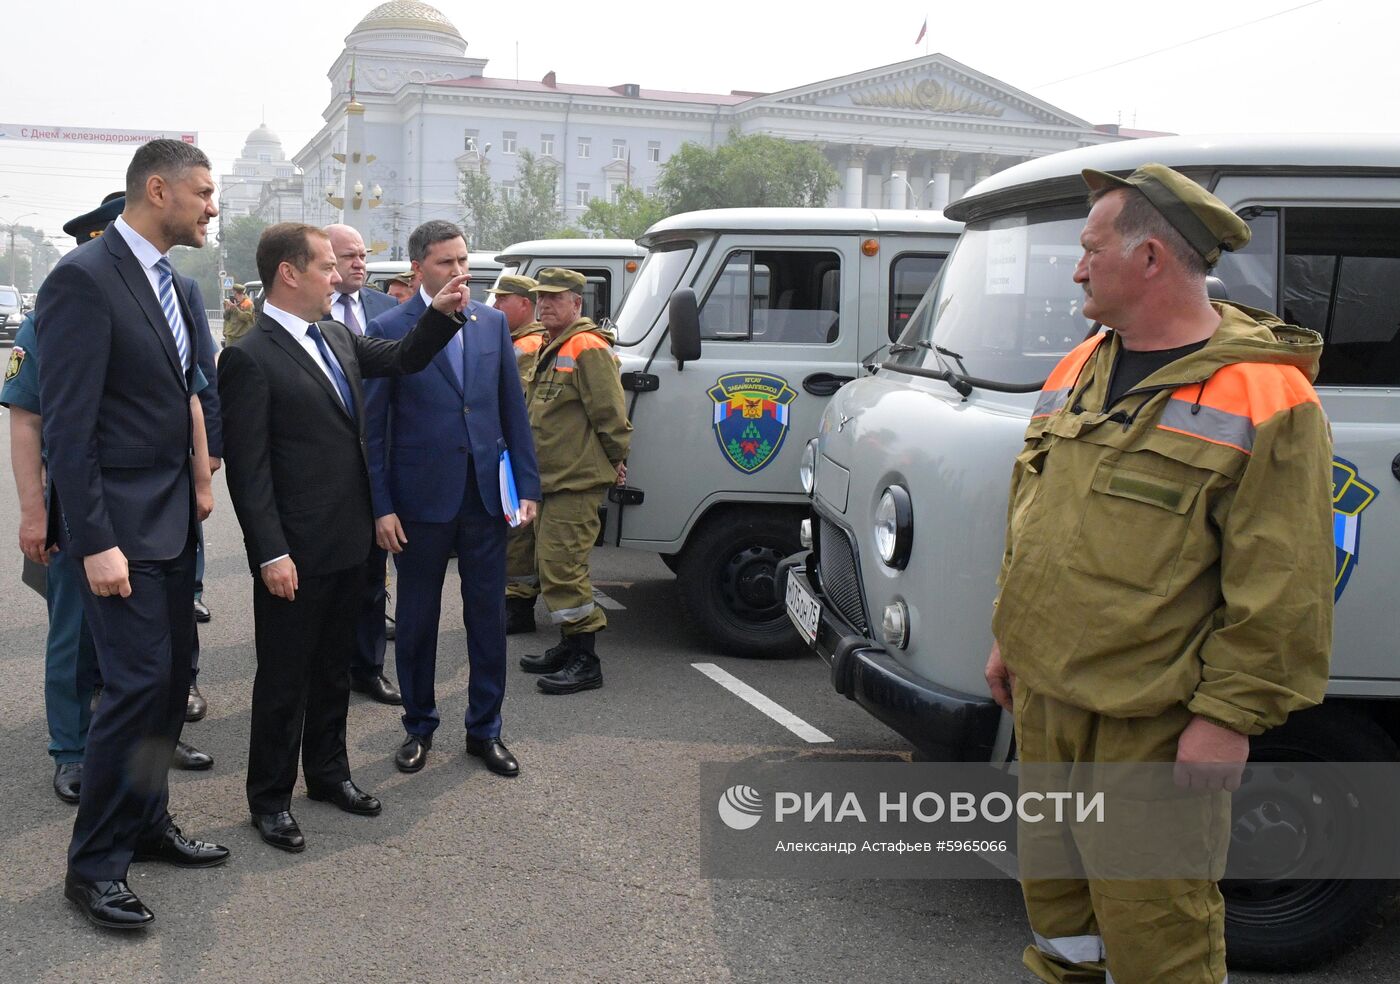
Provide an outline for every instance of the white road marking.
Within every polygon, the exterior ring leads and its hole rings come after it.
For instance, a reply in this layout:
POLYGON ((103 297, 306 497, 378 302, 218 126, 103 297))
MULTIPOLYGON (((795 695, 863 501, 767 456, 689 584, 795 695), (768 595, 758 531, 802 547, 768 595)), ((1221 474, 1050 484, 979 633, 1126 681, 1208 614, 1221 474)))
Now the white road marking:
POLYGON ((593 590, 594 599, 597 604, 605 609, 616 611, 626 610, 626 606, 611 597, 599 589, 595 586, 593 590))
POLYGON ((726 671, 711 663, 693 663, 693 667, 732 693, 809 743, 821 743, 834 742, 832 738, 726 671))

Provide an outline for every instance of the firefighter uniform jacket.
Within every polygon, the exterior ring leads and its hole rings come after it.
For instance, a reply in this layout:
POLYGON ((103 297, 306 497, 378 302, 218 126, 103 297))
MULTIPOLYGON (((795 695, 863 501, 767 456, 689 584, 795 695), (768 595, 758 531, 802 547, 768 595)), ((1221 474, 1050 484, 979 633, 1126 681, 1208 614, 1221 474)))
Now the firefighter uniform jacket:
POLYGON ((1104 406, 1120 340, 1112 331, 1094 336, 1069 353, 1046 380, 1013 470, 1007 540, 993 629, 1006 664, 1026 686, 1070 705, 1113 717, 1153 717, 1176 705, 1243 734, 1257 734, 1322 698, 1330 657, 1335 559, 1332 530, 1331 445, 1327 421, 1312 386, 1322 345, 1316 333, 1284 324, 1268 313, 1216 302, 1223 321, 1204 347, 1151 374, 1111 406, 1104 406))

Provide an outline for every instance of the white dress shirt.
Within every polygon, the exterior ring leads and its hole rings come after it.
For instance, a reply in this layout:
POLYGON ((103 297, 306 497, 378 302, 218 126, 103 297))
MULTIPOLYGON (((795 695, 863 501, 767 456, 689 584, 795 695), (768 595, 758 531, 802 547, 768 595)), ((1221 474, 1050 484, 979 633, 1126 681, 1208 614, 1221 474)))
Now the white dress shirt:
MULTIPOLYGON (((315 340, 310 337, 308 331, 311 324, 304 319, 283 310, 264 300, 263 312, 283 327, 313 360, 330 382, 339 400, 339 392, 334 375, 325 361, 315 340)), ((348 371, 341 365, 341 370, 345 373, 348 383, 348 371)))
MULTIPOLYGON (((159 307, 160 305, 160 273, 156 268, 157 263, 161 258, 169 259, 124 220, 124 216, 119 215, 114 222, 115 227, 122 237, 143 269, 159 307)), ((175 314, 191 352, 192 357, 194 342, 193 335, 184 320, 178 299, 175 308, 175 314)))

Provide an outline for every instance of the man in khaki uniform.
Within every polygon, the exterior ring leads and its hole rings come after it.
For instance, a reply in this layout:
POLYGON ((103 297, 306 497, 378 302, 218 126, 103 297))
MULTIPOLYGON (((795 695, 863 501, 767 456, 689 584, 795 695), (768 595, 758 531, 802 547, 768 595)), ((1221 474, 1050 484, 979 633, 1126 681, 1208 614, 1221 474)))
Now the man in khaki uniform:
POLYGON ((244 284, 234 283, 232 290, 232 296, 224 301, 223 337, 225 344, 233 342, 242 337, 252 326, 256 318, 253 302, 246 295, 246 288, 244 284))
POLYGON ((602 686, 602 675, 595 649, 595 634, 606 626, 606 615, 594 602, 589 575, 589 556, 599 531, 598 509, 608 486, 623 481, 632 427, 627 420, 617 361, 611 350, 611 340, 591 320, 581 317, 584 276, 576 271, 547 267, 541 271, 535 290, 539 317, 548 337, 526 375, 526 401, 539 464, 543 494, 536 531, 536 565, 549 620, 561 628, 561 642, 542 655, 522 657, 520 664, 525 671, 546 674, 538 680, 539 690, 554 694, 572 693, 602 686))
MULTIPOLYGON (((529 277, 504 273, 488 292, 494 296, 494 306, 505 315, 510 330, 518 368, 523 382, 547 336, 545 326, 535 319, 535 280, 529 277)), ((535 601, 539 594, 539 580, 535 565, 535 525, 510 528, 507 537, 506 634, 528 633, 535 630, 534 611, 535 601)))
MULTIPOLYGON (((1073 278, 1086 292, 1084 315, 1106 327, 1072 351, 1047 378, 1013 471, 1007 541, 986 675, 993 697, 1013 714, 1022 763, 1171 762, 1177 785, 1208 790, 1194 835, 1201 848, 1192 870, 1218 872, 1227 844, 1228 790, 1237 788, 1253 736, 1320 701, 1328 674, 1335 565, 1330 487, 1331 451, 1327 421, 1310 382, 1316 374, 1322 339, 1266 313, 1208 299, 1204 278, 1223 250, 1246 245, 1250 229, 1224 203, 1176 171, 1149 163, 1126 178, 1085 170, 1093 205, 1080 240, 1084 251, 1073 278)), ((1226 979, 1222 896, 1211 876, 1152 880, 1040 879, 1022 837, 1023 891, 1035 940, 1022 959, 1042 981, 1219 982, 1226 979)), ((1076 829, 1072 847, 1087 858, 1102 845, 1076 829)))

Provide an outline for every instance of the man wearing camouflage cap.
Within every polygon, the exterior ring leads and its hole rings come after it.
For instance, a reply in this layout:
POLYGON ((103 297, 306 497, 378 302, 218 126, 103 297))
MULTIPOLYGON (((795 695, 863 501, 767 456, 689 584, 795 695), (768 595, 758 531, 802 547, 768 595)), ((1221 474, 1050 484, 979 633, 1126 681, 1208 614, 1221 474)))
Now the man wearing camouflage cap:
MULTIPOLYGON (((508 635, 535 631, 533 610, 539 593, 539 580, 535 565, 535 526, 531 524, 510 529, 507 535, 506 631, 508 635)), ((523 382, 528 368, 545 341, 547 333, 544 325, 535 319, 534 291, 538 283, 530 277, 503 273, 488 293, 493 295, 495 307, 505 315, 510 331, 518 367, 523 382)))
MULTIPOLYGON (((1046 380, 1013 471, 1010 518, 986 675, 993 697, 1013 714, 1022 763, 1164 763, 1170 785, 1204 790, 1186 858, 1203 877, 1144 880, 1049 880, 1035 875, 1037 836, 1022 836, 1023 891, 1035 940, 1023 960, 1042 981, 1224 981, 1223 900, 1217 885, 1228 837, 1229 790, 1237 788, 1253 736, 1320 701, 1329 672, 1334 570, 1328 424, 1312 386, 1322 346, 1320 337, 1266 313, 1207 298, 1206 275, 1221 253, 1247 244, 1250 228, 1221 201, 1178 172, 1148 163, 1126 178, 1085 170, 1092 205, 1074 278, 1085 290, 1084 316, 1106 327, 1069 352, 1046 380)), ((1075 833, 1075 850, 1090 858, 1100 845, 1075 833)))
POLYGON ((252 300, 246 296, 246 285, 236 282, 232 289, 232 296, 224 301, 224 311, 223 334, 225 344, 233 342, 245 335, 255 322, 256 316, 252 300))
POLYGON ((551 623, 560 626, 561 642, 541 655, 524 656, 519 663, 525 671, 544 674, 536 685, 551 695, 571 693, 602 686, 602 675, 595 649, 595 634, 606 626, 606 617, 594 601, 589 575, 589 556, 599 531, 598 509, 608 486, 623 482, 632 426, 627 420, 617 361, 611 350, 611 338, 590 320, 581 316, 585 276, 573 270, 546 268, 540 271, 535 291, 539 319, 547 331, 546 340, 526 374, 527 405, 538 458, 543 493, 536 533, 536 557, 540 586, 551 623))

